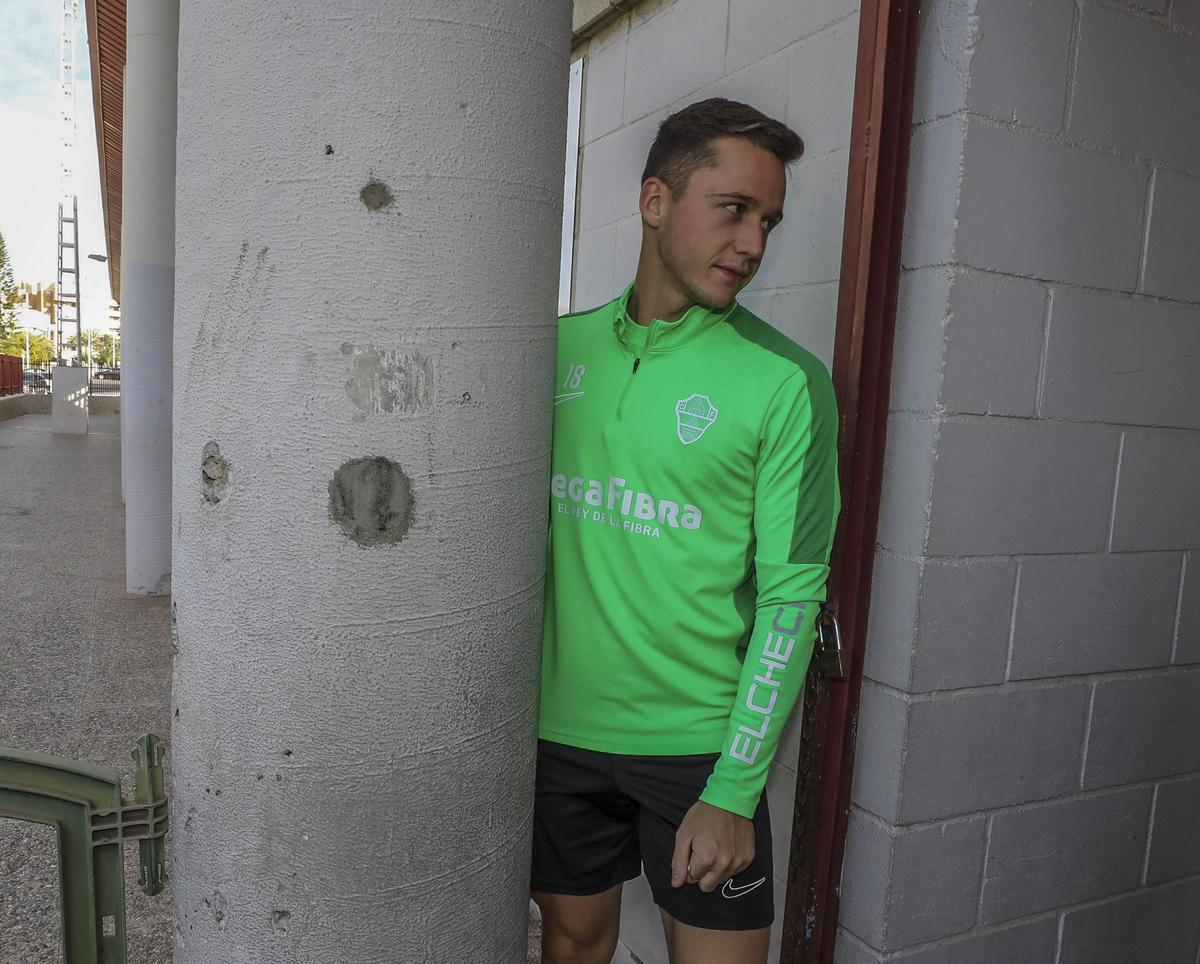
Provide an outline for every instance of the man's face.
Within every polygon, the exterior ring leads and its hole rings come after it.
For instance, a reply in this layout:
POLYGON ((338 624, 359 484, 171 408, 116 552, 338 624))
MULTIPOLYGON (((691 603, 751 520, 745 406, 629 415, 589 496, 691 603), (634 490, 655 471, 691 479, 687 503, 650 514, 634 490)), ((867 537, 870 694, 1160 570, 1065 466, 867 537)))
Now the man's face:
POLYGON ((741 138, 723 137, 710 142, 716 154, 715 164, 692 172, 681 198, 676 198, 664 187, 657 232, 659 254, 670 281, 688 301, 723 309, 754 276, 763 257, 769 232, 781 221, 786 189, 784 165, 771 153, 741 138))

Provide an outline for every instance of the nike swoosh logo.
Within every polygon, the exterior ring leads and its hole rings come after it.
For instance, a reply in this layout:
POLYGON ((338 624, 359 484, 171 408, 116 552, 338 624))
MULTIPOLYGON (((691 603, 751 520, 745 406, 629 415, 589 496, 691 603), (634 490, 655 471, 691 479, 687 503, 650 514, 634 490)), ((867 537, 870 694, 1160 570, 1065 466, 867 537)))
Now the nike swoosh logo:
POLYGON ((575 398, 581 397, 586 393, 582 392, 578 392, 576 393, 570 393, 555 396, 554 404, 557 405, 575 398))
POLYGON ((734 898, 742 896, 752 891, 764 883, 767 878, 764 877, 752 883, 738 887, 734 886, 732 878, 726 881, 722 889, 722 894, 727 898, 734 898))

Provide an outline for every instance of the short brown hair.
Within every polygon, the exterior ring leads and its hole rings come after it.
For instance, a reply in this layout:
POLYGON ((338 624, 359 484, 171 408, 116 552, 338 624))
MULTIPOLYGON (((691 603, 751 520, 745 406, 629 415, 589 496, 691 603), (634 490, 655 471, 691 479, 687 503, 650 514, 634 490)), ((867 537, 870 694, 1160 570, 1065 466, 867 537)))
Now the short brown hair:
POLYGON ((692 173, 715 162, 716 155, 711 143, 712 139, 729 136, 742 138, 773 154, 786 166, 799 158, 805 149, 802 140, 792 129, 746 104, 722 98, 710 98, 684 107, 662 121, 648 155, 641 182, 653 176, 662 180, 676 197, 682 197, 692 173))

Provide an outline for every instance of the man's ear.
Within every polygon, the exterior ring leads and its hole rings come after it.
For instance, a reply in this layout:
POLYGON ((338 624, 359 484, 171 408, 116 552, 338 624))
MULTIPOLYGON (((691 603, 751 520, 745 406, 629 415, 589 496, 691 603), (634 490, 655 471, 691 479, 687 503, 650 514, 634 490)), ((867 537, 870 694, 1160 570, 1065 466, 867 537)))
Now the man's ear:
POLYGON ((652 228, 656 228, 660 225, 662 218, 670 203, 670 190, 661 179, 651 176, 644 181, 641 188, 639 203, 640 212, 644 224, 652 228))

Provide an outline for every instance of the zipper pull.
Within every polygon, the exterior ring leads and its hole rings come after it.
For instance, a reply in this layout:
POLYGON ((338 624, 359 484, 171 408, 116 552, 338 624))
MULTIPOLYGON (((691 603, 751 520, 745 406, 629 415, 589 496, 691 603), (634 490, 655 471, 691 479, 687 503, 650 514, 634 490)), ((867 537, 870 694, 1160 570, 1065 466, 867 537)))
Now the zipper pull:
POLYGON ((636 357, 634 361, 632 369, 632 374, 636 374, 638 370, 640 363, 640 357, 636 357))

